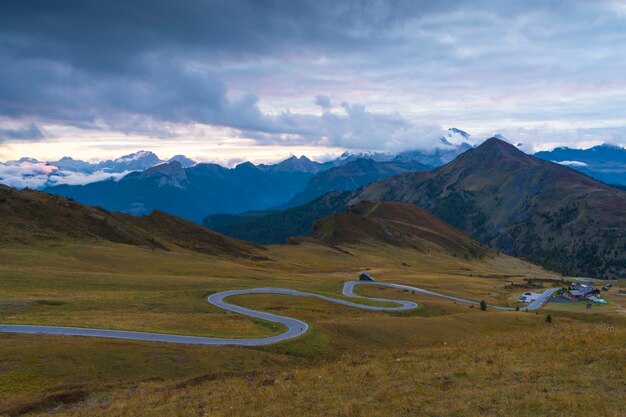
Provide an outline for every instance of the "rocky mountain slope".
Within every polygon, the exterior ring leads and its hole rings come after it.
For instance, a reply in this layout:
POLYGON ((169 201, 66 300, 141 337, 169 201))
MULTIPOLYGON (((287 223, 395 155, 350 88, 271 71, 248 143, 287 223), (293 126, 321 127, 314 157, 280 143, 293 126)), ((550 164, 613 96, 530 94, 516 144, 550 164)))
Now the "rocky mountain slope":
POLYGON ((492 137, 479 147, 468 151, 450 163, 429 172, 404 174, 372 184, 353 197, 353 201, 364 200, 385 200, 409 202, 427 209, 445 221, 496 249, 517 256, 525 257, 564 274, 603 277, 626 276, 626 193, 592 179, 567 167, 529 156, 504 141, 492 137))

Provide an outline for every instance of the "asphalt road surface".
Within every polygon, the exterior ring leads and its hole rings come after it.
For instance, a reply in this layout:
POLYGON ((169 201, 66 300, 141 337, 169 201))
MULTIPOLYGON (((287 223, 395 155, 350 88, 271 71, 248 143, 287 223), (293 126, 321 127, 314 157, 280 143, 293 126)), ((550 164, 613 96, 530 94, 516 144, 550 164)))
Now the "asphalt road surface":
MULTIPOLYGON (((373 306, 312 293, 280 288, 262 288, 227 291, 216 293, 208 297, 208 302, 222 309, 279 324, 286 328, 285 332, 275 336, 256 338, 217 338, 156 333, 56 326, 19 325, 5 324, 0 324, 0 333, 9 333, 53 335, 94 337, 184 344, 226 346, 255 346, 268 345, 295 338, 305 333, 308 329, 308 325, 303 321, 296 319, 265 312, 253 310, 229 303, 225 300, 230 296, 252 294, 276 294, 305 297, 314 297, 334 303, 367 310, 384 311, 396 311, 409 310, 417 307, 416 303, 410 301, 378 298, 365 297, 354 294, 354 288, 359 285, 373 285, 394 288, 447 299, 468 304, 478 305, 478 302, 441 294, 420 288, 383 282, 350 281, 345 283, 342 292, 344 296, 359 299, 396 304, 396 306, 373 306)), ((555 288, 546 291, 536 300, 522 310, 536 310, 544 304, 552 293, 559 289, 555 288)), ((489 306, 492 308, 502 310, 515 310, 509 307, 489 306)))

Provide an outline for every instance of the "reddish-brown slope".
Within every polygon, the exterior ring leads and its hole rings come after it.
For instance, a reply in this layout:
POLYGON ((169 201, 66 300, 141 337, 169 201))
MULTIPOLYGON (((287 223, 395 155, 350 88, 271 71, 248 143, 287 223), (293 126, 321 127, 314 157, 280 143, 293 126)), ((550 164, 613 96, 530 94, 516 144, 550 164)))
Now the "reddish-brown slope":
POLYGON ((351 206, 346 213, 337 213, 315 223, 313 235, 315 238, 334 245, 364 243, 375 244, 385 244, 403 247, 409 247, 423 251, 435 250, 462 256, 467 255, 480 256, 488 251, 467 236, 430 213, 413 205, 404 203, 361 201, 351 206))

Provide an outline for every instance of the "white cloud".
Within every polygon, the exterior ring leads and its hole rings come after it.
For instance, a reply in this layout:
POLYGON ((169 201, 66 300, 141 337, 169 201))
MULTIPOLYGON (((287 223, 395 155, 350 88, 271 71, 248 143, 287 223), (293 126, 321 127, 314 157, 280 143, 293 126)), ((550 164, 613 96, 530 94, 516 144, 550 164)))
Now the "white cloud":
POLYGON ((45 136, 41 129, 36 124, 32 122, 24 126, 16 127, 0 126, 0 144, 6 141, 37 141, 41 140, 45 138, 45 136))
POLYGON ((588 164, 580 161, 569 161, 565 160, 567 161, 551 161, 562 165, 577 167, 583 167, 588 166, 588 164))
POLYGON ((100 171, 87 174, 83 173, 64 171, 60 170, 56 167, 42 162, 22 162, 20 163, 0 163, 0 183, 9 186, 20 189, 25 188, 40 189, 49 186, 60 185, 64 184, 73 185, 85 184, 108 179, 118 180, 129 172, 115 173, 100 171))

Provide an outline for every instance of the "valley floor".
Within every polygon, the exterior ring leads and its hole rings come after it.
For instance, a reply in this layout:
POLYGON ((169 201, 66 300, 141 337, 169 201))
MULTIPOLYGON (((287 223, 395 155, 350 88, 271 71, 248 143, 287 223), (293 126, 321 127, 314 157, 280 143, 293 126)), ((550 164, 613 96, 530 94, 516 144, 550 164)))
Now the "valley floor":
MULTIPOLYGON (((590 311, 549 310, 555 318, 551 324, 544 320, 548 310, 535 313, 482 311, 472 306, 389 288, 372 287, 357 290, 363 295, 411 300, 420 304, 417 310, 405 312, 370 312, 309 298, 272 295, 252 295, 229 298, 232 303, 305 320, 312 329, 297 340, 256 348, 189 346, 100 339, 0 334, 0 415, 165 415, 249 416, 334 415, 343 416, 484 415, 624 415, 625 300, 613 298, 610 305, 590 311)), ((493 304, 514 306, 519 294, 529 286, 548 288, 557 281, 529 285, 524 278, 559 278, 518 259, 493 254, 477 259, 394 248, 366 246, 337 248, 309 243, 268 248, 266 261, 219 258, 184 251, 168 252, 121 245, 64 243, 44 245, 6 245, 0 248, 0 322, 83 326, 226 337, 261 337, 282 331, 269 323, 222 311, 207 304, 207 295, 229 289, 276 286, 337 296, 344 281, 353 280, 364 269, 381 279, 493 304)))

